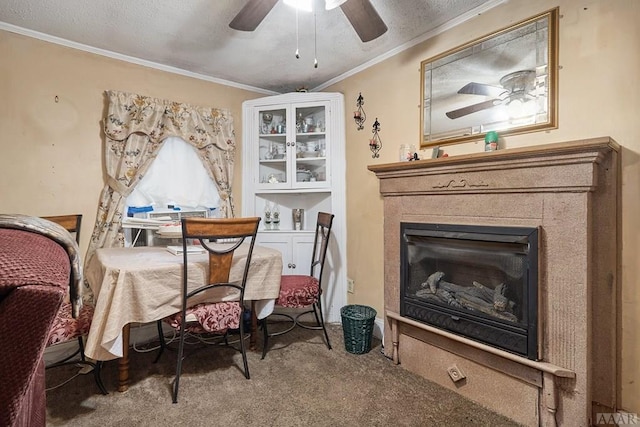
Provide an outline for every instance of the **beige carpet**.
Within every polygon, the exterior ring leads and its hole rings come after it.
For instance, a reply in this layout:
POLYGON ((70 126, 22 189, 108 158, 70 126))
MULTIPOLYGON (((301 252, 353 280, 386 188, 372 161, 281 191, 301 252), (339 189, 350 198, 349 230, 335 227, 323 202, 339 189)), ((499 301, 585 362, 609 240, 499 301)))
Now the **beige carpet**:
MULTIPOLYGON (((368 354, 355 355, 345 351, 341 326, 331 326, 330 335, 334 350, 327 350, 318 332, 298 328, 289 334, 271 339, 271 349, 264 360, 260 360, 260 352, 249 352, 250 380, 246 380, 241 371, 242 361, 240 353, 229 347, 209 347, 190 354, 184 361, 178 404, 171 404, 170 382, 174 376, 176 354, 173 350, 165 353, 157 364, 152 363, 157 352, 141 353, 131 352, 131 388, 125 393, 117 392, 117 361, 107 362, 103 370, 103 378, 110 395, 100 395, 91 375, 81 375, 65 385, 47 392, 47 425, 54 426, 229 426, 512 426, 516 424, 404 369, 382 355, 380 342, 374 340, 374 346, 368 354)), ((47 385, 52 386, 71 374, 65 367, 47 371, 47 385)))

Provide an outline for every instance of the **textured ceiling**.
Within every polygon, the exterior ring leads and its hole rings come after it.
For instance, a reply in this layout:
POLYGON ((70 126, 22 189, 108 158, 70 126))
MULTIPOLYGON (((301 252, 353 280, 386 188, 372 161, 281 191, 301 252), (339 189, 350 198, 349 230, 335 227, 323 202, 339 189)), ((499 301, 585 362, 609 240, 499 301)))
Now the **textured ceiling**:
POLYGON ((423 40, 442 26, 453 25, 506 0, 370 0, 389 29, 384 35, 365 44, 361 41, 340 9, 325 11, 320 0, 316 0, 315 25, 313 13, 298 13, 298 40, 296 45, 296 14, 294 10, 279 1, 254 32, 233 31, 228 24, 247 1, 240 0, 1 0, 0 5, 0 29, 16 32, 166 69, 176 69, 270 93, 286 93, 302 87, 313 90, 383 57, 423 40), (295 58, 296 46, 300 47, 300 59, 295 58), (318 61, 318 67, 314 68, 314 56, 318 61))

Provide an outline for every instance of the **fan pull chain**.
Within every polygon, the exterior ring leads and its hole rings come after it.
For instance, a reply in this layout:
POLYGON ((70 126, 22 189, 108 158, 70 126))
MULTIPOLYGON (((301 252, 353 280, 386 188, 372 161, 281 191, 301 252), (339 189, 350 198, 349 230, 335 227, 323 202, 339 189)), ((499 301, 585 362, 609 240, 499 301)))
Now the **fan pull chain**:
POLYGON ((318 68, 317 51, 317 25, 316 14, 314 11, 314 68, 318 68))
POLYGON ((296 19, 296 50, 295 55, 296 59, 299 59, 300 58, 299 51, 299 34, 298 27, 299 29, 298 22, 298 11, 297 7, 295 11, 296 19))

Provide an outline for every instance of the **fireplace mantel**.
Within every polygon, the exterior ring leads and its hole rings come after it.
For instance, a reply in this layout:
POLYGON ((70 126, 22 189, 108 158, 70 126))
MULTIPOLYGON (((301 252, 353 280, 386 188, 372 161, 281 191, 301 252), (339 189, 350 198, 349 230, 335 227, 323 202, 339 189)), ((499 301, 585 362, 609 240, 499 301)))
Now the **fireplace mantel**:
POLYGON ((375 165, 368 167, 380 180, 380 192, 384 199, 385 321, 385 352, 404 367, 493 409, 525 425, 589 425, 597 412, 614 412, 618 396, 618 324, 620 229, 620 146, 609 137, 590 139, 445 158, 375 165), (433 328, 425 328, 400 315, 400 222, 538 227, 541 233, 539 255, 539 327, 540 361, 532 361, 501 351, 490 350, 433 328), (448 373, 452 366, 465 373, 466 380, 454 382, 448 373))
POLYGON ((452 157, 375 165, 367 167, 381 179, 380 191, 383 196, 390 196, 396 194, 433 194, 455 192, 503 192, 510 191, 533 192, 568 191, 592 191, 595 179, 588 173, 593 165, 601 163, 605 155, 611 151, 619 151, 619 145, 610 138, 596 138, 592 139, 515 149, 478 153, 452 157), (582 167, 585 173, 568 175, 560 171, 568 165, 582 167), (412 180, 409 184, 403 179, 421 177, 419 182, 412 180), (523 169, 535 172, 527 175, 522 174, 523 169))

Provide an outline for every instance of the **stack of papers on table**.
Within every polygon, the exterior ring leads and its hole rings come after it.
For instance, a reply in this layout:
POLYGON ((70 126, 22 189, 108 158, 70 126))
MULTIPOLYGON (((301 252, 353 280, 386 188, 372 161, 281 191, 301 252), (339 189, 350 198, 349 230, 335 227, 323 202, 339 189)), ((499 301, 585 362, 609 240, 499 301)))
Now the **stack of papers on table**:
MULTIPOLYGON (((200 253, 204 253, 207 251, 201 246, 194 245, 190 245, 188 246, 187 247, 187 253, 191 254, 192 253, 196 254, 200 253)), ((168 245, 167 250, 175 255, 179 255, 183 254, 183 246, 181 245, 168 245)))
POLYGON ((122 222, 123 228, 133 228, 146 229, 157 230, 159 226, 172 223, 174 220, 170 219, 172 218, 168 216, 166 217, 158 217, 154 219, 139 218, 133 217, 127 217, 123 218, 122 222))

